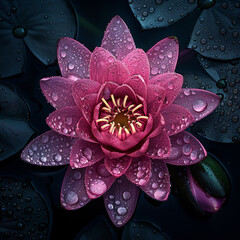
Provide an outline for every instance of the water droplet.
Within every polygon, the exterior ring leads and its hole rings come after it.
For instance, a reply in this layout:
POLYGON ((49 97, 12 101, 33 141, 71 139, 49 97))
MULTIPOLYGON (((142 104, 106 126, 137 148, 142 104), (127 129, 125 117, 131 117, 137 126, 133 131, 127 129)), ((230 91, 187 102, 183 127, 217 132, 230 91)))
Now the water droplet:
POLYGON ((58 162, 60 162, 62 160, 62 156, 59 154, 55 154, 54 156, 54 160, 58 162))
POLYGON ((108 209, 111 210, 114 208, 113 204, 108 204, 108 209))
POLYGON ((57 101, 58 100, 58 96, 57 93, 53 92, 52 95, 52 97, 53 101, 57 101))
POLYGON ((45 163, 47 160, 47 158, 43 156, 40 158, 41 161, 45 163))
POLYGON ((107 186, 105 182, 103 180, 97 179, 91 184, 90 188, 90 192, 93 194, 97 195, 101 195, 107 190, 107 186))
POLYGON ((66 51, 61 51, 61 57, 65 58, 67 54, 66 51))
POLYGON ((193 105, 193 109, 197 112, 201 112, 205 110, 207 106, 207 105, 206 101, 202 100, 198 100, 194 102, 193 105))
POLYGON ((73 67, 75 67, 73 63, 69 63, 68 66, 68 68, 71 70, 75 68, 73 67))
POLYGON ((157 189, 154 193, 154 198, 156 198, 158 200, 162 200, 166 197, 166 193, 167 194, 165 190, 163 190, 157 189))
POLYGON ((127 212, 127 209, 124 207, 119 207, 117 210, 117 211, 120 216, 124 216, 127 212))
POLYGON ((24 38, 27 34, 27 29, 25 27, 19 26, 17 27, 15 27, 12 31, 13 35, 17 38, 24 38))
POLYGON ((68 191, 65 196, 65 202, 68 204, 72 205, 77 203, 78 201, 78 197, 76 193, 72 191, 68 191))
POLYGON ((80 172, 78 170, 74 170, 73 175, 73 179, 76 180, 80 180, 82 176, 80 172))
POLYGON ((156 75, 158 72, 158 68, 157 67, 153 67, 151 70, 151 74, 156 75))
POLYGON ((185 155, 189 155, 192 151, 192 149, 191 145, 187 144, 185 144, 182 149, 182 150, 185 155))
POLYGON ((71 125, 72 123, 72 117, 67 117, 66 119, 66 123, 67 125, 71 125))
POLYGON ((123 192, 123 199, 125 200, 129 200, 131 197, 131 193, 127 191, 125 192, 123 192))
POLYGON ((43 135, 41 139, 42 143, 47 143, 49 139, 48 135, 43 135))
POLYGON ((92 158, 92 150, 90 148, 86 148, 82 150, 83 155, 89 160, 93 159, 92 158))

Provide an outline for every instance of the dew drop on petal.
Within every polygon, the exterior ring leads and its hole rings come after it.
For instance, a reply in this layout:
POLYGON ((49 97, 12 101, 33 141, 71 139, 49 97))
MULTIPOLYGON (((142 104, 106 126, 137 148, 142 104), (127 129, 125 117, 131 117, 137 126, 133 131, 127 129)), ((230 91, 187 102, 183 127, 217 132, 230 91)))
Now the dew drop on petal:
POLYGON ((55 154, 54 156, 54 160, 58 162, 60 162, 62 160, 62 156, 59 154, 55 154))
POLYGON ((117 210, 117 211, 120 216, 124 216, 127 212, 127 209, 124 207, 119 207, 117 210))
POLYGON ((99 179, 96 179, 92 184, 91 182, 90 191, 91 193, 97 195, 101 195, 107 190, 107 186, 105 182, 99 179))
POLYGON ((73 191, 68 191, 65 196, 65 202, 68 204, 72 205, 78 202, 78 198, 77 194, 73 191))
POLYGON ((66 51, 61 51, 61 57, 65 58, 67 54, 66 51))
POLYGON ((71 70, 75 68, 73 67, 75 67, 73 63, 69 63, 68 66, 68 68, 71 70))
POLYGON ((129 200, 131 197, 131 193, 127 191, 125 192, 123 192, 123 199, 125 200, 129 200))
POLYGON ((205 110, 207 106, 207 105, 206 101, 202 100, 198 100, 194 102, 193 105, 193 109, 197 112, 201 112, 205 110))
POLYGON ((163 191, 159 189, 157 189, 154 193, 154 198, 158 200, 160 200, 164 199, 167 193, 165 192, 167 191, 163 191))

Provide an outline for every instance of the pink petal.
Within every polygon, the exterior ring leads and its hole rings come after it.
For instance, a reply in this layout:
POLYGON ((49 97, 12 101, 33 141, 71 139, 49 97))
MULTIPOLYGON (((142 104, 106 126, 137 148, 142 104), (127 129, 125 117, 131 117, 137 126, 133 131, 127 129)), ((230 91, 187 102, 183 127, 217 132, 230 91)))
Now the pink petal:
POLYGON ((111 82, 107 82, 103 84, 102 85, 100 89, 99 88, 97 99, 97 103, 101 102, 101 99, 104 98, 106 100, 110 99, 111 95, 114 91, 119 85, 115 83, 111 82))
POLYGON ((104 77, 108 66, 112 63, 116 61, 115 57, 108 51, 103 48, 99 47, 96 47, 93 52, 91 56, 90 63, 90 79, 92 79, 100 83, 104 83, 105 81, 104 77))
POLYGON ((157 86, 156 85, 162 86, 165 90, 166 94, 164 103, 163 104, 162 109, 166 107, 171 104, 175 100, 181 89, 183 82, 183 76, 179 74, 175 73, 167 73, 159 75, 158 75, 152 78, 150 82, 150 84, 157 86))
POLYGON ((215 110, 215 109, 218 105, 220 101, 220 99, 217 95, 205 90, 195 89, 182 89, 178 96, 175 100, 174 103, 182 106, 188 110, 192 115, 194 117, 195 121, 198 121, 205 117, 215 110))
POLYGON ((80 208, 86 205, 90 200, 87 194, 84 184, 84 179, 85 169, 74 169, 74 170, 69 166, 65 175, 62 186, 61 190, 61 194, 60 198, 62 207, 63 207, 68 210, 75 210, 80 208))
POLYGON ((115 98, 123 98, 126 96, 124 95, 128 95, 129 99, 135 103, 137 102, 136 94, 135 93, 133 89, 129 86, 125 84, 122 85, 118 87, 114 90, 113 94, 115 98))
POLYGON ((150 68, 148 58, 145 52, 141 49, 136 49, 127 55, 122 61, 124 63, 125 63, 129 70, 131 76, 135 75, 139 75, 143 78, 147 85, 149 78, 150 72, 150 68))
POLYGON ((147 87, 145 82, 143 78, 139 75, 136 75, 132 76, 125 81, 124 84, 126 84, 132 88, 136 94, 141 96, 145 99, 147 95, 147 87))
POLYGON ((148 57, 150 65, 150 79, 156 75, 170 72, 174 72, 177 62, 178 59, 179 45, 178 41, 176 37, 169 37, 160 41, 156 44, 149 50, 146 53, 148 57))
POLYGON ((76 126, 79 120, 82 116, 81 110, 76 106, 68 106, 70 107, 66 107, 56 110, 50 114, 46 120, 46 121, 50 128, 59 133, 70 137, 77 137, 77 135, 75 131, 76 126))
POLYGON ((91 53, 85 46, 73 39, 67 37, 63 37, 65 38, 62 38, 58 41, 57 52, 58 61, 61 72, 63 77, 67 77, 76 80, 78 79, 89 78, 89 65, 91 53))
POLYGON ((98 142, 96 138, 94 137, 92 133, 91 126, 86 121, 84 117, 82 117, 77 124, 76 129, 75 129, 78 136, 80 138, 86 141, 97 143, 98 142))
POLYGON ((110 159, 109 157, 105 157, 104 162, 105 166, 107 169, 113 176, 118 177, 119 177, 125 173, 129 167, 132 161, 132 158, 130 157, 125 156, 120 158, 110 159))
POLYGON ((86 168, 85 179, 85 184, 88 196, 92 199, 98 198, 99 197, 105 193, 111 186, 115 180, 116 178, 109 173, 104 164, 104 160, 98 162, 93 165, 86 168))
POLYGON ((163 116, 166 122, 164 129, 168 135, 173 135, 178 133, 184 130, 190 126, 194 121, 194 119, 190 112, 186 109, 180 106, 175 104, 172 104, 160 112, 163 116))
POLYGON ((127 156, 135 158, 140 157, 142 157, 146 152, 148 148, 149 144, 149 139, 147 139, 147 141, 146 139, 142 145, 140 145, 140 148, 130 153, 127 153, 127 156))
POLYGON ((103 196, 106 209, 109 216, 114 225, 118 227, 125 225, 132 216, 135 210, 138 200, 139 192, 140 189, 125 178, 125 176, 122 176, 122 177, 115 181, 115 182, 109 190, 103 196))
POLYGON ((159 86, 151 85, 151 84, 147 86, 147 105, 148 113, 152 114, 153 118, 158 114, 165 99, 165 90, 163 87, 159 86))
POLYGON ((116 61, 109 64, 104 74, 104 82, 114 82, 120 85, 121 84, 127 79, 129 78, 130 74, 128 68, 121 62, 117 60, 116 61))
POLYGON ((118 151, 111 149, 113 148, 109 148, 109 149, 106 147, 101 146, 102 150, 106 156, 110 158, 111 159, 120 158, 126 155, 126 153, 124 152, 116 152, 118 151))
POLYGON ((70 153, 72 146, 76 140, 76 138, 72 138, 58 134, 57 132, 51 130, 44 133, 33 140, 26 146, 22 153, 21 158, 25 161, 29 163, 34 165, 47 166, 56 166, 69 164, 70 153))
POLYGON ((62 108, 68 106, 75 106, 75 104, 74 100, 72 96, 72 87, 75 81, 67 78, 59 77, 51 77, 49 78, 44 78, 40 80, 40 86, 44 95, 49 103, 55 108, 57 109, 62 108))
POLYGON ((81 99, 85 96, 89 94, 96 93, 97 93, 101 85, 100 83, 90 79, 81 79, 77 81, 76 81, 73 86, 72 89, 72 94, 75 102, 80 108, 81 104, 81 99))
POLYGON ((107 143, 102 134, 98 129, 97 125, 96 127, 96 122, 94 121, 92 121, 91 128, 93 134, 96 139, 101 143, 105 145, 107 145, 107 143))
POLYGON ((101 46, 111 52, 117 59, 121 60, 129 53, 135 49, 135 44, 131 34, 127 26, 123 20, 118 16, 115 16, 108 25, 104 34, 104 35, 101 46))
POLYGON ((94 94, 89 94, 82 98, 81 101, 81 107, 82 113, 86 120, 89 124, 92 122, 94 109, 96 105, 97 95, 98 94, 92 93, 94 94))
POLYGON ((189 168, 187 166, 187 173, 191 191, 195 200, 201 209, 207 212, 214 213, 220 210, 221 207, 225 200, 225 198, 222 199, 213 197, 209 195, 201 189, 201 187, 195 182, 193 177, 192 176, 189 168))
POLYGON ((169 156, 171 149, 171 143, 169 137, 165 132, 161 132, 160 134, 150 139, 150 141, 148 149, 145 155, 154 159, 164 159, 169 156))
POLYGON ((164 160, 166 163, 174 165, 191 165, 196 163, 204 159, 207 155, 207 153, 203 146, 194 136, 189 133, 185 131, 182 132, 177 134, 170 137, 171 142, 172 146, 171 148, 171 152, 167 159, 164 160))
POLYGON ((149 157, 145 156, 137 158, 133 158, 133 160, 130 166, 126 172, 125 174, 128 179, 133 183, 137 185, 142 185, 140 186, 147 184, 148 180, 149 181, 151 170, 151 160, 149 157))
POLYGON ((147 184, 141 187, 142 190, 151 197, 159 201, 163 201, 167 200, 168 197, 170 192, 170 179, 168 170, 166 164, 160 160, 152 160, 152 164, 151 169, 152 169, 151 176, 147 184))
POLYGON ((159 113, 154 119, 153 123, 153 127, 152 127, 150 135, 147 137, 152 138, 158 135, 163 131, 165 123, 165 119, 163 117, 161 113, 159 113))
POLYGON ((74 168, 82 168, 90 166, 104 158, 105 155, 104 154, 101 149, 100 144, 96 143, 88 142, 81 139, 79 139, 73 144, 70 157, 70 165, 74 168))

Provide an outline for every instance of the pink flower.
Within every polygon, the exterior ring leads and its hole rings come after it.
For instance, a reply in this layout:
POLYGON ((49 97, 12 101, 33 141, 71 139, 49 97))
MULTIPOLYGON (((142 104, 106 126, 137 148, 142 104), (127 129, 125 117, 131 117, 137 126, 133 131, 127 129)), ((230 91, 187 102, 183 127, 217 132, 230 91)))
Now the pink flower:
POLYGON ((25 149, 22 154, 22 159, 32 164, 43 166, 52 166, 70 164, 64 179, 61 192, 61 202, 63 207, 69 210, 78 209, 90 201, 103 195, 106 208, 113 223, 118 227, 124 225, 131 217, 135 209, 140 189, 156 200, 163 201, 167 199, 170 191, 170 181, 167 164, 180 165, 190 165, 200 161, 206 157, 206 151, 197 139, 184 130, 194 122, 199 120, 211 113, 219 103, 219 97, 207 91, 195 89, 181 89, 184 77, 174 72, 178 57, 178 40, 174 37, 169 37, 159 42, 145 53, 142 49, 136 49, 133 39, 126 25, 120 17, 116 16, 109 24, 104 35, 101 47, 97 47, 92 53, 80 43, 70 38, 63 38, 59 40, 57 53, 59 65, 63 77, 55 77, 45 78, 40 81, 41 88, 48 101, 57 109, 47 119, 47 123, 52 129, 33 140, 25 149))

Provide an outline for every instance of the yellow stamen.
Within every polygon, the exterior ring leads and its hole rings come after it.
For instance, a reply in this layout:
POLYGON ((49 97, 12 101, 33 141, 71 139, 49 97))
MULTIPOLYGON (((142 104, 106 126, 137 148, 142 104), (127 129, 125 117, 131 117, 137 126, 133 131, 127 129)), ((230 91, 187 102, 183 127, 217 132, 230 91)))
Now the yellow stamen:
POLYGON ((137 120, 142 119, 146 119, 147 121, 148 117, 146 116, 141 116, 137 117, 137 120))
POLYGON ((99 119, 96 120, 97 123, 102 122, 108 122, 108 120, 103 118, 99 119))
POLYGON ((105 110, 107 112, 111 112, 111 109, 107 108, 108 107, 103 107, 102 110, 105 110))
POLYGON ((111 109, 111 107, 110 106, 104 98, 101 98, 101 99, 107 107, 107 108, 111 109))
POLYGON ((135 107, 132 111, 133 112, 134 112, 143 106, 144 105, 140 104, 139 105, 135 107))
POLYGON ((106 130, 110 125, 111 124, 105 124, 102 126, 101 127, 102 130, 106 130))
POLYGON ((123 102, 123 107, 125 108, 126 107, 126 103, 128 98, 128 95, 125 95, 123 102))
POLYGON ((134 123, 130 123, 131 131, 132 129, 132 134, 136 133, 136 130, 133 124, 134 123))
POLYGON ((108 115, 104 117, 102 118, 105 119, 106 119, 111 117, 112 116, 108 115))
POLYGON ((112 121, 111 126, 109 131, 111 134, 114 128, 115 122, 113 122, 112 121))
POLYGON ((131 108, 135 106, 136 105, 132 104, 128 107, 129 112, 131 108))
POLYGON ((122 132, 122 127, 120 127, 118 133, 118 137, 120 140, 122 132))
POLYGON ((134 113, 134 116, 141 116, 141 114, 139 113, 134 113))
POLYGON ((113 94, 111 94, 111 98, 113 103, 116 108, 117 106, 117 105, 113 94))
POLYGON ((120 103, 121 99, 119 97, 117 100, 117 104, 120 108, 121 105, 121 101, 120 103))
POLYGON ((124 131, 126 132, 127 136, 131 134, 130 133, 126 127, 123 127, 124 131))
POLYGON ((140 128, 142 125, 142 123, 138 122, 136 122, 136 125, 140 128))

